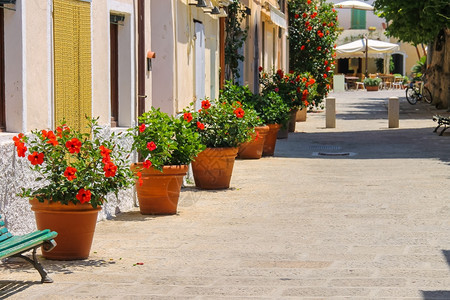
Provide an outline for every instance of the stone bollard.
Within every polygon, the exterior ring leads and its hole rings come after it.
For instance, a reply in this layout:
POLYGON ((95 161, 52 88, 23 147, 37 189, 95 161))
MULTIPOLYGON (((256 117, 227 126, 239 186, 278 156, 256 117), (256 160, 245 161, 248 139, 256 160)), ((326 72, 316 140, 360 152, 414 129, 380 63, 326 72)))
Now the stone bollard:
POLYGON ((327 98, 326 99, 326 128, 335 128, 336 126, 336 114, 335 105, 336 99, 333 97, 329 97, 327 98))
POLYGON ((397 97, 391 97, 389 98, 388 109, 388 127, 391 128, 399 128, 399 98, 397 97))

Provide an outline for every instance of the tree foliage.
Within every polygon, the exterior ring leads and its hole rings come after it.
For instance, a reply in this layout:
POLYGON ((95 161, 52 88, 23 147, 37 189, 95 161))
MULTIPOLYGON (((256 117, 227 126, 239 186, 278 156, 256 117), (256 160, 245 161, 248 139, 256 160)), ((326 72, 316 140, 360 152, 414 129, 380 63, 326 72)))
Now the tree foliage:
POLYGON ((387 30, 388 35, 399 39, 404 42, 411 43, 415 45, 422 43, 426 44, 433 41, 437 37, 440 30, 450 27, 450 2, 446 0, 376 0, 374 4, 377 13, 379 17, 386 19, 389 23, 387 30))
POLYGON ((332 77, 335 52, 334 48, 338 33, 337 30, 337 12, 333 9, 332 4, 325 2, 325 0, 292 0, 288 2, 289 14, 289 30, 290 52, 290 69, 297 73, 309 72, 315 78, 317 85, 315 93, 311 94, 308 100, 317 105, 327 93, 330 88, 330 82, 332 77))

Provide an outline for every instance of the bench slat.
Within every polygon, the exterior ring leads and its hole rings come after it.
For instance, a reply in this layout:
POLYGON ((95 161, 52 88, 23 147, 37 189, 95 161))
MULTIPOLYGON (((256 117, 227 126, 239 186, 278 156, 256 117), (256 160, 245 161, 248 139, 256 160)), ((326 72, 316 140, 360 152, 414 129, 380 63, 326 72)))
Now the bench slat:
POLYGON ((15 244, 3 251, 0 251, 0 258, 8 257, 17 254, 31 249, 42 244, 47 240, 51 240, 53 238, 57 235, 55 232, 50 232, 46 234, 41 236, 38 236, 35 238, 27 240, 23 243, 15 244))
POLYGON ((24 235, 18 236, 14 236, 5 241, 1 243, 0 244, 0 252, 2 252, 9 249, 14 247, 20 244, 24 244, 30 241, 30 240, 39 239, 50 239, 54 238, 57 234, 55 232, 51 233, 50 230, 47 229, 42 231, 37 231, 24 235))

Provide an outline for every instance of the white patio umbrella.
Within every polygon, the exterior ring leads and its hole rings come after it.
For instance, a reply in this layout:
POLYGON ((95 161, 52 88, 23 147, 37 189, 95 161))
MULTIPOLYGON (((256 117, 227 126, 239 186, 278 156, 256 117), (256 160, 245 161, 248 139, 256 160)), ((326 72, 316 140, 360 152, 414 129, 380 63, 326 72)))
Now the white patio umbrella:
POLYGON ((364 38, 359 40, 349 43, 341 45, 336 48, 337 58, 363 57, 365 57, 365 64, 366 68, 365 73, 367 77, 367 63, 368 57, 382 57, 382 54, 391 53, 400 49, 399 45, 381 41, 364 38))
POLYGON ((350 1, 345 1, 338 3, 334 4, 334 7, 337 8, 347 8, 351 9, 351 8, 363 10, 374 10, 374 7, 366 3, 360 1, 352 0, 348 0, 350 1))

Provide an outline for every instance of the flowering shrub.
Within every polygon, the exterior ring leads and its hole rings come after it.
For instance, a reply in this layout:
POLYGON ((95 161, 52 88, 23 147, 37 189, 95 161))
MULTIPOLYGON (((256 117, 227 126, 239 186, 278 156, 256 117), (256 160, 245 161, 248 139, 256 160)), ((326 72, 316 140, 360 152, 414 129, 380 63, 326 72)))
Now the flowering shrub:
POLYGON ((148 168, 152 166, 161 171, 164 165, 185 165, 190 163, 205 147, 201 143, 199 134, 192 127, 193 117, 191 113, 187 112, 182 116, 178 117, 171 117, 158 109, 152 107, 150 111, 144 113, 138 118, 140 125, 130 129, 132 135, 134 140, 132 147, 138 151, 143 160, 143 167, 148 168))
POLYGON ((55 202, 60 202, 66 205, 70 202, 75 203, 90 203, 94 208, 106 201, 106 195, 111 192, 118 193, 120 189, 128 187, 133 183, 126 152, 120 145, 114 142, 116 136, 113 132, 109 139, 102 140, 98 138, 100 130, 96 119, 92 119, 89 124, 93 137, 88 133, 82 133, 72 130, 67 126, 62 124, 55 131, 37 130, 32 131, 30 136, 20 134, 13 138, 18 156, 29 159, 30 168, 41 175, 35 179, 43 184, 36 188, 23 189, 19 196, 31 198, 35 197, 42 203, 45 199, 55 202))
POLYGON ((254 132, 254 126, 259 123, 257 114, 254 110, 243 107, 240 102, 236 102, 230 103, 226 101, 222 101, 211 103, 208 99, 202 100, 202 108, 197 112, 193 112, 185 111, 184 113, 190 113, 193 118, 191 124, 199 133, 201 142, 209 148, 230 147, 237 147, 241 144, 250 140, 251 136, 254 132))
POLYGON ((309 100, 311 92, 316 84, 316 80, 308 73, 296 73, 294 72, 286 74, 280 69, 275 73, 269 74, 265 72, 260 67, 260 74, 259 76, 262 87, 263 94, 267 94, 268 92, 273 91, 279 94, 283 100, 287 103, 290 108, 306 108, 312 104, 309 100))
POLYGON ((292 0, 288 2, 289 16, 290 64, 291 69, 297 72, 309 72, 317 82, 314 92, 312 93, 309 101, 317 106, 327 94, 330 89, 330 84, 333 73, 335 53, 335 44, 338 34, 338 30, 337 13, 330 3, 323 0, 292 0))

